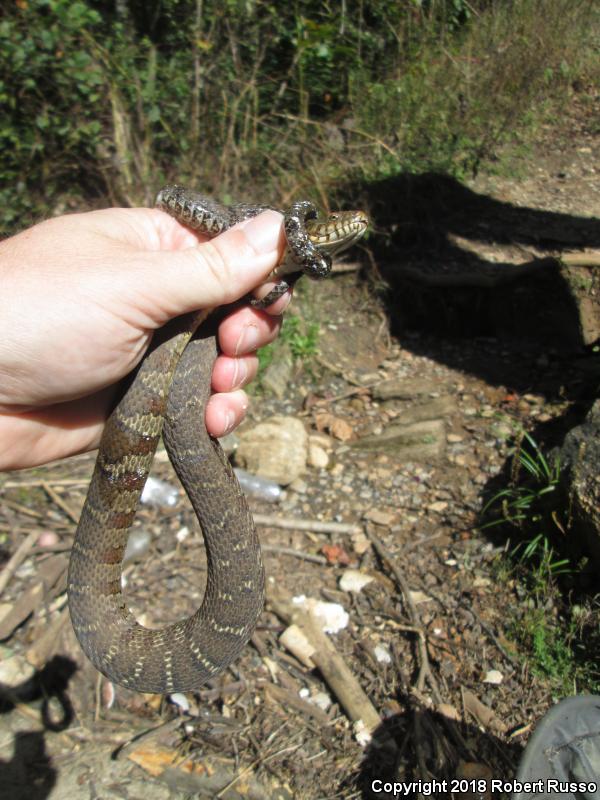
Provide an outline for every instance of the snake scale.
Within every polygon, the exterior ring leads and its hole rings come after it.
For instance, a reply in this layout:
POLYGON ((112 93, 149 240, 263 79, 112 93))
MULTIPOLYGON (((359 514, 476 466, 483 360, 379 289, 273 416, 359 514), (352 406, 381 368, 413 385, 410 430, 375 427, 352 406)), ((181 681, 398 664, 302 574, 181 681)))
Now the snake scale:
MULTIPOLYGON (((77 639, 94 666, 111 680, 135 691, 162 693, 193 690, 225 669, 238 655, 252 634, 263 605, 264 575, 260 549, 251 514, 232 469, 218 442, 207 434, 203 423, 205 406, 210 394, 211 372, 217 352, 215 326, 206 310, 178 317, 157 332, 141 364, 127 380, 123 394, 105 424, 95 467, 75 537, 69 565, 68 588, 70 613, 77 639), (130 612, 121 591, 121 563, 131 526, 161 433, 175 469, 189 497, 202 529, 207 551, 207 581, 202 605, 192 616, 158 630, 142 627, 130 612)), ((266 308, 302 273, 323 278, 329 271, 333 254, 349 247, 363 235, 369 221, 363 212, 338 212, 319 222, 313 204, 301 200, 283 213, 288 246, 284 258, 274 274, 280 282, 257 306, 266 308)), ((210 198, 174 185, 160 191, 156 205, 189 227, 211 237, 264 210, 270 206, 222 205, 210 198)))

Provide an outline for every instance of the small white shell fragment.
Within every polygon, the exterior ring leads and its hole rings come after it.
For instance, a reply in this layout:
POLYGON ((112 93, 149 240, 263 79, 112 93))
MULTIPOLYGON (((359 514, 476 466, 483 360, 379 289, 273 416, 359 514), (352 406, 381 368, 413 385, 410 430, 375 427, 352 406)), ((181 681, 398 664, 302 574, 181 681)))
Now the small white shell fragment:
POLYGON ((503 679, 503 675, 500 671, 496 670, 490 670, 486 672, 483 678, 483 682, 485 683, 497 685, 502 683, 503 679))
POLYGON ((301 595, 291 599, 295 605, 300 605, 314 616, 320 624, 322 630, 326 633, 336 633, 348 626, 349 619, 349 615, 340 604, 321 601, 301 595))
POLYGON ((180 541, 180 543, 184 541, 188 538, 190 534, 190 530, 187 526, 183 526, 176 534, 176 538, 179 543, 180 541))
POLYGON ((300 595, 298 596, 294 596, 292 599, 292 603, 296 605, 301 605, 301 606, 305 605, 306 601, 306 596, 304 595, 300 595))
POLYGON ((361 747, 365 747, 369 745, 372 739, 372 735, 367 729, 363 721, 364 720, 357 720, 353 725, 354 736, 357 742, 361 747))
POLYGON ((310 691, 308 688, 304 687, 300 689, 298 693, 299 695, 302 699, 308 699, 310 695, 310 691))
POLYGON ((188 713, 190 709, 190 705, 188 700, 184 693, 176 692, 169 695, 170 701, 179 707, 184 713, 188 713))
POLYGON ((388 664, 392 662, 391 654, 387 648, 380 644, 377 644, 374 649, 374 654, 376 659, 379 663, 383 663, 388 664))
POLYGON ((342 591, 360 593, 364 587, 373 581, 373 577, 355 569, 346 569, 339 581, 339 586, 342 591))
POLYGON ((311 598, 307 602, 307 607, 312 614, 317 618, 321 625, 322 629, 325 633, 336 633, 346 628, 349 622, 349 615, 340 604, 315 600, 311 598))

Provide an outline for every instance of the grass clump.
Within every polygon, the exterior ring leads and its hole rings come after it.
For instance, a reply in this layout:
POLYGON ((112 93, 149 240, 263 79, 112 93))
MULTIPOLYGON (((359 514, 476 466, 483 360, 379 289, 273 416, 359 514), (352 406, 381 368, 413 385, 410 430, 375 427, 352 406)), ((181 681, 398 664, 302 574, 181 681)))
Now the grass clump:
POLYGON ((535 585, 543 586, 556 576, 571 573, 572 567, 569 557, 564 554, 566 542, 567 519, 568 515, 560 484, 560 461, 558 456, 548 459, 534 439, 525 430, 519 430, 513 456, 509 484, 488 500, 483 509, 481 530, 501 527, 509 534, 507 541, 510 555, 513 560, 529 568, 528 572, 535 585))
POLYGON ((600 688, 600 673, 597 660, 600 639, 597 612, 589 604, 585 610, 578 606, 573 606, 560 614, 553 613, 547 606, 528 609, 518 623, 513 626, 513 636, 526 651, 528 663, 534 675, 548 682, 553 693, 557 698, 585 692, 596 693, 600 688))
POLYGON ((318 323, 314 321, 307 321, 299 315, 293 314, 286 314, 283 319, 282 329, 280 335, 276 341, 258 350, 259 368, 259 386, 261 374, 273 361, 279 353, 286 352, 296 364, 300 364, 310 372, 311 368, 311 361, 318 352, 318 343, 320 328, 318 323))
POLYGON ((492 528, 507 534, 506 552, 497 565, 498 577, 504 581, 511 580, 522 602, 518 616, 511 626, 512 637, 525 653, 528 664, 534 675, 547 682, 555 697, 600 690, 600 672, 598 668, 600 653, 600 611, 597 597, 582 596, 580 604, 573 601, 574 591, 587 563, 585 559, 576 560, 569 549, 568 532, 569 526, 568 499, 561 489, 561 467, 559 457, 547 457, 532 436, 519 429, 513 454, 509 484, 490 499, 483 508, 481 530, 492 528))

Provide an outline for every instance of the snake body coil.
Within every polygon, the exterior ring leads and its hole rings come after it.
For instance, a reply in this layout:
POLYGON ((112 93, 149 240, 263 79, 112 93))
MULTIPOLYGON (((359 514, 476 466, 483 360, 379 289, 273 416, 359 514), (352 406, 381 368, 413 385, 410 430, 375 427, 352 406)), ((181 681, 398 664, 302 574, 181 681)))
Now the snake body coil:
MULTIPOLYGON (((96 464, 75 537, 69 568, 68 589, 70 611, 74 629, 82 648, 98 670, 112 680, 134 690, 161 693, 195 689, 225 669, 240 653, 253 631, 263 606, 264 574, 259 544, 250 511, 232 470, 217 441, 208 435, 202 423, 210 389, 212 368, 217 352, 215 332, 203 324, 209 313, 202 311, 177 318, 156 333, 152 344, 105 425, 96 464), (188 494, 203 531, 207 553, 207 582, 202 605, 191 617, 157 630, 146 629, 134 619, 121 592, 121 563, 131 526, 161 433, 172 462, 188 494)), ((362 212, 340 212, 319 223, 311 203, 295 203, 284 215, 289 252, 275 274, 293 274, 290 283, 302 272, 320 278, 329 272, 332 254, 348 247, 364 233, 368 220, 362 212)), ((157 205, 189 226, 211 237, 269 207, 248 205, 224 206, 211 199, 178 187, 167 187, 158 194, 157 205)), ((261 305, 271 304, 288 286, 283 280, 261 305)))

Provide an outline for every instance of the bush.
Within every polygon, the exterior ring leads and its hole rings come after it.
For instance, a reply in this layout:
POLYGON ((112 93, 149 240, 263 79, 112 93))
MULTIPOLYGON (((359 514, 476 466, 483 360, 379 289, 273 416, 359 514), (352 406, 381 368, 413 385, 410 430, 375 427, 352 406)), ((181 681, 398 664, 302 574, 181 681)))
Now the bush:
POLYGON ((238 197, 276 201, 304 194, 325 204, 333 186, 350 176, 368 180, 403 171, 441 170, 460 175, 493 154, 496 143, 519 127, 537 102, 568 87, 597 54, 598 13, 592 0, 513 0, 509 2, 453 0, 366 0, 362 3, 327 5, 311 0, 286 5, 267 0, 18 0, 0 13, 0 225, 7 233, 39 217, 90 204, 149 203, 165 178, 193 184, 226 200, 238 197))

